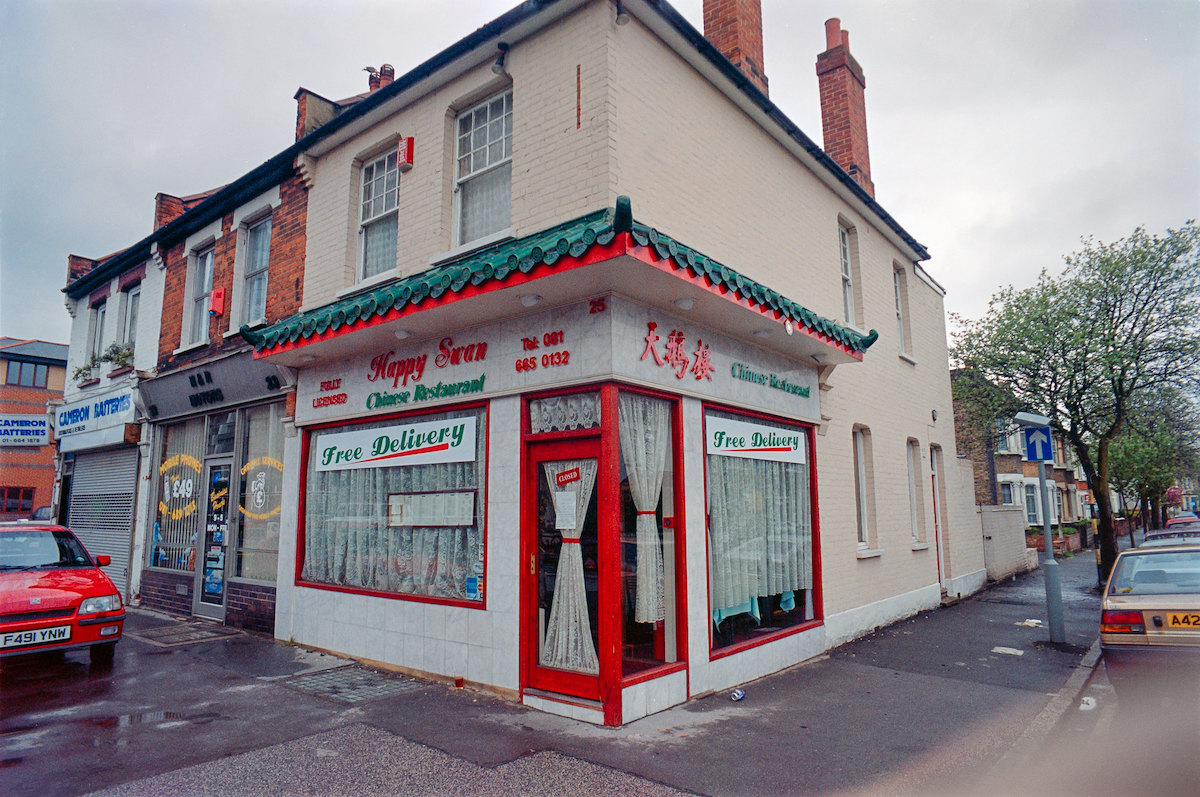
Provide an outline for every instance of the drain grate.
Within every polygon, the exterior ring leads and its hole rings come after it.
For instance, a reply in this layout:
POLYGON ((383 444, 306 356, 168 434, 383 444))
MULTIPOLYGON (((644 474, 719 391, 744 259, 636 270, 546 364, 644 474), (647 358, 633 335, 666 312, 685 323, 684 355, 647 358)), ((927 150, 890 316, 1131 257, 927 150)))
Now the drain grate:
POLYGON ((418 690, 424 687, 423 683, 385 674, 356 665, 342 667, 293 677, 279 682, 284 685, 302 692, 347 703, 358 703, 374 699, 418 690))
POLYGON ((136 632, 127 632, 126 635, 160 647, 173 647, 220 639, 240 634, 239 630, 219 626, 197 625, 186 624, 182 625, 172 625, 136 632))

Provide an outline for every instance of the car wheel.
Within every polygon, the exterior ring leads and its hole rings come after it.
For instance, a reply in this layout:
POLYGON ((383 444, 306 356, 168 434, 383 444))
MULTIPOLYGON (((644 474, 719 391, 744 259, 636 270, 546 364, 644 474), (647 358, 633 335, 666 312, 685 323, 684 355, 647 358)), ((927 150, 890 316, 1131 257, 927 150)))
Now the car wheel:
POLYGON ((116 642, 103 644, 94 645, 89 648, 90 662, 95 665, 109 665, 113 664, 116 642))

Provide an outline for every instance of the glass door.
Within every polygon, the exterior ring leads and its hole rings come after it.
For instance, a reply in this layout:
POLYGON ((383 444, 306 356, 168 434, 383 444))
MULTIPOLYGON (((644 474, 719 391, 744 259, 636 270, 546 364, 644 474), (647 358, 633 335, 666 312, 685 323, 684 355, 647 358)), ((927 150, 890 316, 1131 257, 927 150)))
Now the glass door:
POLYGON ((528 560, 525 572, 524 633, 529 686, 589 699, 599 699, 600 601, 600 554, 597 515, 600 442, 596 438, 530 445, 528 450, 524 515, 525 552, 528 560))
POLYGON ((230 529, 230 497, 232 461, 208 461, 205 471, 205 483, 203 526, 203 545, 200 550, 200 565, 196 570, 193 611, 196 615, 224 621, 225 611, 226 562, 230 529))

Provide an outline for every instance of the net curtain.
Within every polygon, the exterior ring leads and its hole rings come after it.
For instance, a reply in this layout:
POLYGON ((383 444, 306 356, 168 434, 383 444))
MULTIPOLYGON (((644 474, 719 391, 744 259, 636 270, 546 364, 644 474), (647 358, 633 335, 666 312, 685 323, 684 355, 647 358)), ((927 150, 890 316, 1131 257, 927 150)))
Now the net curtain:
POLYGON ((565 491, 575 494, 575 522, 573 528, 559 528, 563 540, 556 574, 550 614, 539 659, 543 666, 595 674, 599 671, 597 656, 592 638, 579 536, 595 484, 598 463, 593 458, 543 463, 544 474, 552 493, 565 491), (557 486, 556 475, 578 467, 580 478, 561 486, 557 486))
MULTIPOLYGON (((477 449, 476 461, 390 468, 369 468, 316 473, 310 465, 306 513, 303 578, 315 582, 390 592, 469 600, 468 584, 482 544, 482 529, 477 521, 471 526, 388 526, 389 494, 475 490, 475 519, 483 517, 483 453, 477 449)), ((477 446, 481 448, 486 435, 480 431, 477 446)))
POLYGON ((711 604, 715 616, 721 616, 721 610, 743 606, 759 598, 812 587, 811 517, 807 465, 741 458, 709 455, 708 459, 710 576, 711 604))
POLYGON ((667 401, 637 394, 623 393, 619 397, 618 410, 620 446, 632 499, 636 510, 636 552, 635 621, 643 623, 656 622, 665 618, 663 583, 664 566, 660 533, 656 512, 659 502, 669 448, 670 425, 669 420, 670 405, 667 401))

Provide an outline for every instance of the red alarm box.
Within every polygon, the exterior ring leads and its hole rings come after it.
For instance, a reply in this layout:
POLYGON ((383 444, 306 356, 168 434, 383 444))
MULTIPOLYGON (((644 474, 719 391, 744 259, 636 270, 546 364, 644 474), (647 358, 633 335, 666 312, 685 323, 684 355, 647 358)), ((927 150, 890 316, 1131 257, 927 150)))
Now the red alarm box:
POLYGON ((404 172, 409 170, 413 167, 414 137, 404 137, 399 140, 398 145, 398 167, 399 171, 404 172))
POLYGON ((226 288, 216 288, 211 291, 209 313, 213 316, 220 316, 224 314, 226 294, 226 288))

